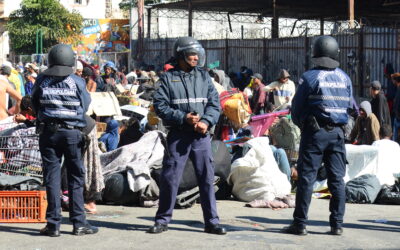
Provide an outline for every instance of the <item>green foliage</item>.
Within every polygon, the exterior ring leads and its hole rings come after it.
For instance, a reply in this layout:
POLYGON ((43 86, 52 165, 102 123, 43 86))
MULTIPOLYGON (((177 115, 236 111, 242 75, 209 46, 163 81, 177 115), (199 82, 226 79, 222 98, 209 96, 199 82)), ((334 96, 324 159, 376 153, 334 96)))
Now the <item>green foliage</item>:
MULTIPOLYGON (((127 11, 129 11, 130 6, 132 3, 132 7, 136 7, 137 5, 137 0, 124 0, 119 3, 120 10, 121 9, 127 11)), ((144 3, 145 5, 154 4, 160 3, 160 0, 145 0, 144 3)))
POLYGON ((83 18, 79 13, 75 12, 71 13, 60 4, 58 0, 23 0, 19 9, 11 13, 6 28, 9 32, 11 43, 11 48, 18 54, 31 54, 36 52, 36 33, 39 28, 41 28, 43 33, 43 50, 45 52, 54 45, 60 42, 71 44, 75 44, 79 41, 79 37, 81 33, 83 18))

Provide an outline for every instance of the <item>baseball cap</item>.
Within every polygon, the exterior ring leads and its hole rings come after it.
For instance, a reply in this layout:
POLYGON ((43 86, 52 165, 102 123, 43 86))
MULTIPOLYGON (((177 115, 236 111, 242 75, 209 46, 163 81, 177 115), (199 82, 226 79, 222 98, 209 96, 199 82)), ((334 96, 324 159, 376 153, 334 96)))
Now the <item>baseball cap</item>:
POLYGON ((375 80, 376 81, 372 81, 370 87, 375 90, 381 90, 381 83, 379 81, 375 80))
POLYGON ((263 76, 259 73, 255 73, 252 77, 251 75, 251 78, 256 78, 262 81, 263 80, 263 76))

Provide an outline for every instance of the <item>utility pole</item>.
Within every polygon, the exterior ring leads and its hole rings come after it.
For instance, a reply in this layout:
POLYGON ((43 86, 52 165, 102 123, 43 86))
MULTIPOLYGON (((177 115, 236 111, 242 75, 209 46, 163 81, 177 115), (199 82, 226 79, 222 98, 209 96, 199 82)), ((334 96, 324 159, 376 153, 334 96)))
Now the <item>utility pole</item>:
POLYGON ((129 46, 128 63, 128 72, 130 72, 132 68, 132 55, 133 51, 132 46, 132 28, 132 10, 133 6, 132 1, 134 0, 130 0, 129 3, 129 46))
POLYGON ((137 47, 136 58, 139 62, 140 61, 142 60, 144 45, 143 47, 144 31, 143 19, 144 13, 144 0, 139 0, 137 1, 138 15, 138 42, 137 47))

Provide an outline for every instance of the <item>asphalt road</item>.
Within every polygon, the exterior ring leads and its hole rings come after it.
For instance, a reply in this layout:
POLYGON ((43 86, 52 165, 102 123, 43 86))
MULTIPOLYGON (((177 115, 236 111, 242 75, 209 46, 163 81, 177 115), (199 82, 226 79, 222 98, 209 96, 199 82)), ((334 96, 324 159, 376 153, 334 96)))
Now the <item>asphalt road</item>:
POLYGON ((322 249, 400 249, 400 206, 347 204, 345 217, 344 232, 343 236, 333 236, 328 234, 329 201, 313 199, 309 215, 308 236, 287 235, 280 232, 281 228, 291 223, 293 209, 274 210, 263 208, 250 208, 244 207, 244 203, 235 201, 218 201, 218 209, 222 224, 228 228, 229 232, 226 236, 211 235, 203 232, 203 228, 201 207, 198 203, 193 208, 176 210, 168 231, 158 235, 147 234, 146 229, 153 224, 153 217, 157 208, 149 208, 114 206, 98 206, 99 214, 87 216, 90 223, 100 228, 99 233, 94 235, 80 236, 71 235, 72 227, 67 218, 68 214, 64 213, 63 224, 61 228, 62 237, 54 238, 39 235, 38 230, 45 224, 0 224, 0 249, 322 249))

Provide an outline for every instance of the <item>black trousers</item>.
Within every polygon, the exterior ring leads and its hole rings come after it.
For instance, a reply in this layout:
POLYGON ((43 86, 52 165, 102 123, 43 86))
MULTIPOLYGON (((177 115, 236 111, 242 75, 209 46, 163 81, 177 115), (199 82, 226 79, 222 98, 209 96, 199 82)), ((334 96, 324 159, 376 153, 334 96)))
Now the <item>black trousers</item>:
POLYGON ((70 210, 70 220, 76 228, 86 224, 86 218, 84 208, 83 192, 85 172, 82 162, 81 155, 81 149, 83 145, 83 140, 81 131, 74 129, 69 129, 59 128, 57 132, 53 132, 46 129, 39 135, 39 145, 43 163, 44 173, 44 183, 46 188, 48 203, 46 215, 47 223, 48 227, 52 229, 59 229, 61 221, 61 202, 60 198, 61 182, 61 168, 60 164, 63 155, 66 162, 67 170, 69 198, 70 210))

